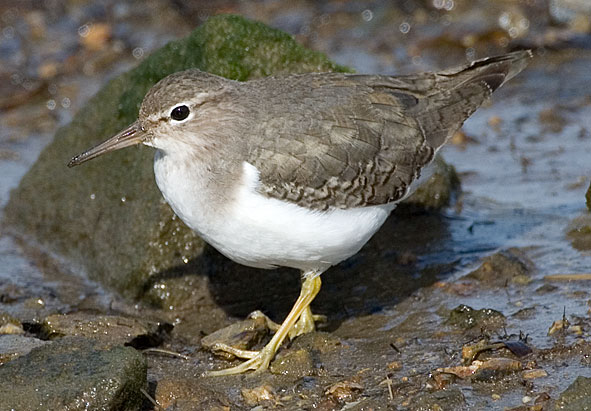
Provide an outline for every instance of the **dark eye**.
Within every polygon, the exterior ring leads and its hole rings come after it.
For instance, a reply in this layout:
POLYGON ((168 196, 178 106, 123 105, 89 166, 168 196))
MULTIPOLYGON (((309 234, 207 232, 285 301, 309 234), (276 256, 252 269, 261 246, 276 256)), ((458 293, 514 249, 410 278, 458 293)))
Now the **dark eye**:
POLYGON ((181 121, 185 119, 189 116, 190 112, 189 108, 185 105, 181 105, 176 107, 172 110, 170 115, 172 119, 177 121, 181 121))

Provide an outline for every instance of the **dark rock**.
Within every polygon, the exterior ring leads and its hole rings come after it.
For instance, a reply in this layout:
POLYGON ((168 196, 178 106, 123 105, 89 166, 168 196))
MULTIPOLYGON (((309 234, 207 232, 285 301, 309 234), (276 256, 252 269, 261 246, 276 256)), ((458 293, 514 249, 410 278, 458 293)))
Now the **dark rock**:
POLYGON ((217 355, 229 360, 234 359, 235 356, 225 351, 218 348, 219 345, 226 345, 241 350, 250 350, 253 346, 257 344, 267 335, 269 330, 266 324, 266 319, 261 316, 254 318, 249 318, 245 320, 237 322, 216 331, 202 338, 201 341, 203 348, 208 350, 217 355))
POLYGON ((331 333, 316 331, 317 332, 308 333, 297 337, 292 344, 292 349, 302 349, 320 354, 326 354, 342 348, 342 343, 341 339, 331 333))
POLYGON ((591 214, 584 214, 579 216, 572 220, 567 228, 567 236, 570 240, 573 247, 581 251, 586 251, 591 250, 591 214))
POLYGON ((480 330, 493 330, 504 326, 506 321, 505 316, 498 311, 491 309, 482 309, 476 310, 466 305, 461 304, 450 312, 447 323, 464 329, 470 329, 476 327, 480 330))
POLYGON ((223 410, 230 410, 231 401, 221 393, 214 391, 203 386, 195 379, 164 378, 158 382, 154 395, 154 398, 158 403, 162 409, 170 409, 191 411, 212 410, 220 411, 223 410))
POLYGON ((590 211, 591 211, 591 185, 590 183, 589 187, 586 192, 585 196, 587 209, 590 211))
POLYGON ((412 399, 409 409, 415 411, 440 410, 459 410, 465 408, 465 397, 459 389, 455 388, 452 389, 436 391, 431 393, 423 393, 412 399))
POLYGON ((433 209, 440 209, 449 205, 451 201, 453 194, 460 190, 460 181, 455 169, 452 165, 448 164, 438 155, 430 167, 433 167, 431 175, 427 178, 423 182, 409 198, 404 201, 404 205, 422 208, 433 209))
POLYGON ((99 340, 111 346, 120 345, 131 342, 135 338, 141 335, 146 335, 156 332, 158 324, 126 317, 111 315, 95 315, 82 312, 68 314, 59 314, 51 315, 45 318, 42 323, 40 332, 43 338, 50 339, 60 338, 66 336, 79 336, 99 340))
POLYGON ((49 343, 49 342, 34 338, 20 335, 2 335, 0 338, 0 365, 7 362, 15 359, 20 356, 27 354, 34 348, 42 346, 49 343))
POLYGON ((300 348, 299 350, 289 350, 280 354, 270 365, 270 372, 274 374, 278 374, 290 377, 299 378, 314 375, 314 366, 312 358, 309 352, 300 348))
POLYGON ((485 258, 479 268, 466 275, 466 278, 476 279, 483 285, 490 287, 503 287, 509 284, 515 284, 520 285, 527 284, 534 269, 534 263, 519 249, 512 248, 507 250, 503 250, 485 258))
POLYGON ((561 393, 555 404, 555 410, 570 411, 591 410, 591 378, 580 376, 565 390, 561 393))
POLYGON ((0 410, 83 410, 87 409, 122 410, 130 410, 139 409, 144 397, 140 390, 146 387, 147 369, 146 361, 142 354, 129 347, 117 347, 106 349, 95 341, 77 337, 65 338, 35 349, 28 354, 7 363, 0 367, 0 410))

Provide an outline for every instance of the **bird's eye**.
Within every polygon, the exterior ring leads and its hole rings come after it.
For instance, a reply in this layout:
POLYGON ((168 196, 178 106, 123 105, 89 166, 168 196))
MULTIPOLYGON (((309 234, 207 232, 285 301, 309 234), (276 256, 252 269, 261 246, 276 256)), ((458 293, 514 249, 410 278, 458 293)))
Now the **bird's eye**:
POLYGON ((185 105, 181 105, 172 109, 172 110, 170 115, 173 120, 180 121, 184 120, 189 116, 190 112, 189 108, 185 105))

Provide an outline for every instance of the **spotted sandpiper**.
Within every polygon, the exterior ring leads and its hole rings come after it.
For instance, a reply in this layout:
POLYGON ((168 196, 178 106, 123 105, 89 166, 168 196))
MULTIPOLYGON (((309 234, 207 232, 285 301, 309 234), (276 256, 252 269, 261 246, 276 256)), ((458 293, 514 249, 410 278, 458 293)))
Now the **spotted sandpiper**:
POLYGON ((281 266, 297 268, 302 272, 301 293, 290 312, 267 345, 260 351, 246 351, 227 346, 218 347, 247 360, 236 367, 209 373, 213 375, 237 374, 250 370, 265 370, 286 337, 314 331, 314 317, 309 306, 321 288, 320 275, 330 267, 357 253, 384 222, 394 207, 411 193, 423 167, 430 163, 437 151, 463 123, 496 89, 523 69, 532 55, 530 51, 519 51, 496 57, 481 59, 464 66, 436 73, 424 73, 399 77, 332 73, 312 73, 265 78, 243 82, 233 81, 194 69, 172 74, 154 85, 142 102, 137 121, 114 136, 72 159, 67 166, 72 167, 105 153, 140 143, 156 148, 154 167, 156 183, 175 213, 192 229, 224 255, 241 264, 266 269, 281 266))

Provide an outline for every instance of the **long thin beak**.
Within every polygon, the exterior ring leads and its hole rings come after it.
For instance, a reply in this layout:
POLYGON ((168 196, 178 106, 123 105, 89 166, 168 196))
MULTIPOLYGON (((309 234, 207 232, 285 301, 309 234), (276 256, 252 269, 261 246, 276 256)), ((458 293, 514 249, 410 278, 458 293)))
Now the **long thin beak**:
POLYGON ((142 128, 140 123, 137 120, 128 127, 105 141, 72 158, 67 165, 69 167, 74 167, 103 154, 143 142, 146 137, 146 133, 142 128))

